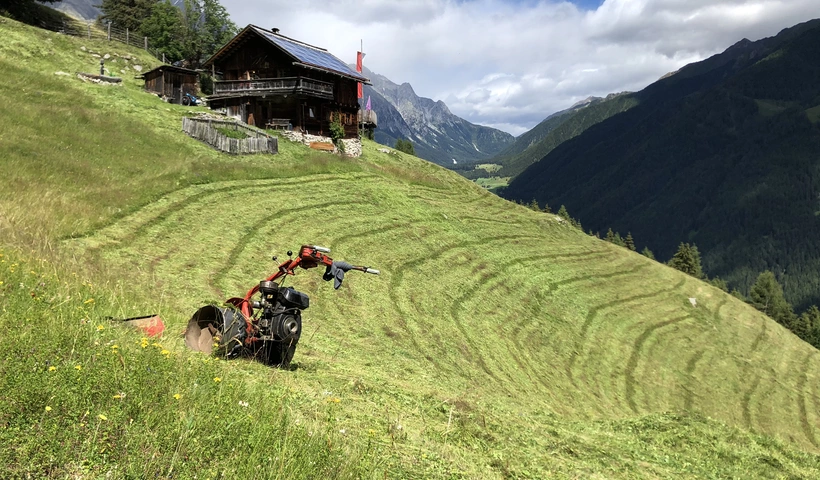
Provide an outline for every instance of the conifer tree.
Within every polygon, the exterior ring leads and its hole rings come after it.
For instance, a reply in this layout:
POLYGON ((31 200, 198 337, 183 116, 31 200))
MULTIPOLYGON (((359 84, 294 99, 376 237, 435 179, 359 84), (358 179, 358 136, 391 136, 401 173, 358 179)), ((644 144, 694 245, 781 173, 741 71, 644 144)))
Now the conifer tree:
POLYGON ((669 266, 688 274, 696 278, 702 278, 703 276, 700 255, 697 247, 693 244, 681 243, 677 251, 668 263, 669 266))
POLYGON ((729 293, 728 286, 728 285, 726 281, 718 277, 713 278, 709 281, 712 285, 720 289, 725 292, 729 293))
POLYGON ((794 314, 791 306, 786 300, 783 293, 782 287, 777 281, 773 273, 767 270, 761 273, 757 278, 750 291, 749 298, 750 303, 757 309, 776 321, 790 329, 793 327, 794 314))
POLYGON ((615 231, 614 237, 612 241, 615 244, 622 247, 626 247, 625 241, 624 240, 617 231, 616 233, 615 231))
POLYGON ((632 251, 636 251, 636 248, 633 237, 629 231, 625 240, 625 247, 632 251))
POLYGON ((136 33, 147 19, 151 16, 156 0, 102 0, 99 7, 102 12, 100 19, 104 24, 107 21, 111 21, 114 27, 125 30, 127 28, 132 32, 136 33))
POLYGON ((571 221, 571 218, 565 206, 561 205, 557 213, 557 215, 565 220, 570 221, 571 221))
POLYGON ((207 56, 211 56, 215 53, 238 33, 238 29, 235 23, 231 20, 225 7, 220 4, 218 0, 201 0, 202 18, 199 31, 202 38, 203 53, 207 56))
POLYGON ((790 324, 788 328, 797 336, 810 344, 810 336, 812 328, 811 322, 812 322, 811 318, 805 314, 798 316, 794 314, 791 318, 790 324))
POLYGON ((805 324, 808 331, 806 338, 803 339, 805 340, 816 348, 820 348, 820 310, 817 306, 813 305, 801 315, 801 321, 805 324))
POLYGON ((642 250, 641 254, 652 260, 655 260, 655 257, 653 252, 647 247, 646 247, 642 250))
POLYGON ((394 148, 399 151, 412 155, 415 155, 414 147, 411 141, 399 138, 396 142, 394 148))
POLYGON ((158 1, 153 6, 151 15, 143 24, 140 30, 142 34, 148 38, 150 45, 159 52, 163 53, 169 63, 182 59, 184 55, 182 41, 184 33, 183 17, 181 11, 171 4, 170 0, 158 1))
POLYGON ((615 237, 614 233, 611 228, 609 228, 604 238, 605 240, 609 242, 614 243, 615 239, 615 237))
POLYGON ((537 200, 535 199, 533 199, 530 204, 529 207, 531 210, 536 211, 541 211, 540 207, 537 200))
POLYGON ((545 204, 544 210, 543 208, 544 213, 548 214, 552 213, 552 211, 549 205, 550 204, 545 204))

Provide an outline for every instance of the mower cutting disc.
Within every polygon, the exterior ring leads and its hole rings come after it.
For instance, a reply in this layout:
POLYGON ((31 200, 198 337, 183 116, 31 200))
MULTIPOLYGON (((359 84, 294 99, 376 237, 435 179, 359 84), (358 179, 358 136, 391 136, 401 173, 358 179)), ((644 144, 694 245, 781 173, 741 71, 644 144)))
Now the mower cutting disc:
POLYGON ((240 355, 247 333, 247 323, 242 313, 232 307, 222 308, 209 305, 199 309, 190 319, 184 335, 186 346, 196 351, 200 351, 211 355, 215 346, 219 349, 219 353, 229 357, 240 355))

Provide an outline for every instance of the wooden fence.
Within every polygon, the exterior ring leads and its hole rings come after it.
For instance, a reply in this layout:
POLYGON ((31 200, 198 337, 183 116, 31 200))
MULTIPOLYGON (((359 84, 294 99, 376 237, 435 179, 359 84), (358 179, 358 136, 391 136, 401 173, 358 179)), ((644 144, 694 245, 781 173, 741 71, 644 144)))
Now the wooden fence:
POLYGON ((55 23, 41 22, 39 26, 45 29, 72 36, 100 40, 115 41, 139 48, 144 49, 156 58, 166 64, 165 54, 152 48, 149 44, 148 38, 131 31, 127 28, 120 28, 110 23, 101 23, 94 21, 87 21, 70 18, 55 23))
POLYGON ((199 119, 184 117, 182 125, 183 131, 190 136, 206 143, 219 150, 232 154, 242 154, 263 153, 278 154, 278 139, 275 137, 238 122, 224 120, 204 119, 199 119), (228 137, 218 131, 217 127, 238 131, 246 134, 247 138, 240 139, 228 137))

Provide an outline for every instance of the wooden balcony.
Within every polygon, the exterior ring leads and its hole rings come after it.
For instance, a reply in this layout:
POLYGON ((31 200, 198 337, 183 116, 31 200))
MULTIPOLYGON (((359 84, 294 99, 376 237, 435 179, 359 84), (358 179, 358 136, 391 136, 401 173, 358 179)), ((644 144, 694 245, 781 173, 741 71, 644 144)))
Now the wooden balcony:
POLYGON ((334 99, 333 84, 326 82, 300 77, 282 77, 280 78, 269 78, 246 80, 214 81, 213 97, 221 98, 241 96, 258 96, 270 94, 305 94, 327 99, 334 99))
POLYGON ((375 127, 378 123, 377 116, 376 112, 372 110, 358 110, 358 116, 357 123, 362 124, 367 124, 371 125, 375 127))

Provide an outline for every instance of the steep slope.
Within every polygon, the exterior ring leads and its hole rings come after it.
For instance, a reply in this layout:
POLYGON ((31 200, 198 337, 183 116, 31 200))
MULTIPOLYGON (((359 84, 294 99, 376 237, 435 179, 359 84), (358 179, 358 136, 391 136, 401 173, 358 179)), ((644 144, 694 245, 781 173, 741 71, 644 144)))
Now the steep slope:
POLYGON ((373 86, 364 86, 364 100, 370 97, 374 110, 379 116, 379 127, 376 131, 376 141, 385 145, 393 146, 398 138, 411 139, 418 156, 442 165, 453 165, 453 158, 458 162, 472 162, 491 157, 513 142, 514 137, 507 133, 491 128, 473 124, 452 114, 443 102, 417 96, 409 83, 398 85, 388 79, 365 68, 365 75, 372 80, 373 86))
POLYGON ((548 117, 531 130, 516 138, 515 142, 498 156, 487 162, 501 164, 502 168, 496 175, 503 177, 515 177, 531 165, 545 156, 560 144, 580 134, 588 128, 616 114, 635 106, 639 101, 634 95, 626 93, 608 95, 605 99, 593 97, 564 111, 558 112, 548 117))
POLYGON ((820 145, 820 131, 813 113, 820 104, 820 60, 815 46, 820 39, 820 22, 814 21, 786 30, 778 36, 756 42, 742 41, 718 56, 689 66, 639 92, 640 105, 597 125, 553 151, 510 184, 505 195, 527 201, 534 198, 554 206, 563 204, 589 228, 629 231, 663 258, 669 258, 681 241, 695 242, 704 253, 706 271, 742 288, 747 288, 759 272, 769 268, 777 273, 789 300, 798 308, 820 302, 818 270, 820 266, 820 252, 810 239, 820 232, 816 214, 820 181, 816 152, 820 145))
POLYGON ((0 107, 0 220, 0 390, 15 394, 0 396, 0 461, 8 477, 122 477, 435 478, 594 478, 815 477, 819 476, 820 355, 747 305, 693 278, 578 231, 555 218, 505 202, 444 169, 414 157, 379 153, 375 143, 365 142, 363 158, 339 158, 282 140, 278 157, 221 155, 178 132, 180 118, 199 109, 161 103, 127 75, 123 87, 104 87, 52 72, 82 70, 94 57, 81 48, 123 56, 122 47, 42 32, 3 20, 0 68, 11 73, 0 89, 6 101, 0 107), (327 244, 335 257, 380 267, 381 277, 350 274, 337 292, 315 270, 301 271, 287 282, 312 297, 293 371, 272 370, 252 361, 219 361, 185 350, 179 333, 196 307, 242 292, 272 270, 271 253, 280 254, 303 243, 327 244), (109 319, 158 312, 169 324, 165 337, 153 342, 109 319))

